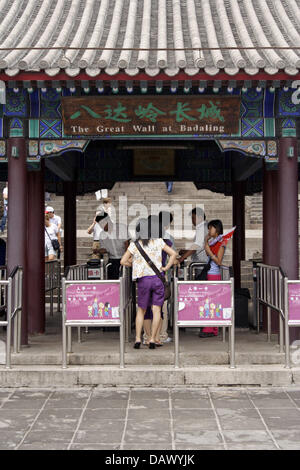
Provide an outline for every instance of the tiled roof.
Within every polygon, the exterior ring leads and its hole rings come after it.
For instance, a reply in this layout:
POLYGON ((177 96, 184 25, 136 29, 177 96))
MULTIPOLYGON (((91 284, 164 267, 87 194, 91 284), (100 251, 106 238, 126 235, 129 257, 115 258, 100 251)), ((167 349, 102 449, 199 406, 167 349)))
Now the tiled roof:
POLYGON ((300 0, 0 0, 0 48, 11 48, 12 50, 0 51, 0 68, 13 78, 19 71, 44 71, 51 77, 63 70, 71 77, 75 77, 83 70, 92 78, 104 71, 112 76, 122 71, 133 77, 142 71, 153 77, 163 71, 172 78, 182 69, 189 77, 203 71, 212 77, 222 70, 232 76, 241 71, 254 75, 262 70, 271 75, 283 70, 290 75, 298 74, 300 67, 300 0), (26 48, 21 51, 14 48, 26 48))

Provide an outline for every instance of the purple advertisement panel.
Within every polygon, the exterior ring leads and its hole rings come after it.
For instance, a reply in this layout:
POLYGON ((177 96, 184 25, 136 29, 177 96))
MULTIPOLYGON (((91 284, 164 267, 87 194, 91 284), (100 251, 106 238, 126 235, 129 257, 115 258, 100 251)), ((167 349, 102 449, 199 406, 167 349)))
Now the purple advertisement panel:
POLYGON ((300 321, 300 283, 290 284, 289 282, 288 286, 288 290, 289 312, 289 321, 300 321))
POLYGON ((193 321, 206 322, 211 321, 215 322, 220 321, 230 321, 232 313, 231 302, 231 284, 198 284, 192 283, 190 284, 178 284, 178 321, 193 321))
POLYGON ((115 283, 106 283, 102 284, 73 284, 66 287, 66 320, 95 320, 99 321, 114 320, 119 320, 120 285, 115 283))

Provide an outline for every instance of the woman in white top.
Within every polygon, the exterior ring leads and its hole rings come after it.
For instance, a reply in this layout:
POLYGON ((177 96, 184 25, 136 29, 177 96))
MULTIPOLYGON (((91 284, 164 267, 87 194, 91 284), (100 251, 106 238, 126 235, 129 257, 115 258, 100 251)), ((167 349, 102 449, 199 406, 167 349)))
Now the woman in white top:
MULTIPOLYGON (((141 343, 141 334, 144 321, 144 316, 148 305, 152 305, 153 319, 151 335, 149 346, 150 349, 155 349, 155 338, 160 324, 161 312, 161 308, 164 302, 164 285, 160 278, 155 273, 140 253, 134 242, 131 242, 128 249, 121 259, 121 266, 133 266, 133 280, 138 280, 138 309, 136 317, 136 339, 134 348, 139 350, 141 343)), ((171 248, 160 238, 154 238, 151 233, 151 222, 146 219, 142 219, 137 227, 137 241, 149 257, 154 263, 160 272, 165 272, 175 263, 177 255, 175 251, 171 248), (162 249, 170 256, 169 261, 165 267, 162 267, 162 249)))
POLYGON ((48 214, 45 214, 45 261, 50 261, 55 259, 56 255, 54 248, 53 248, 51 240, 55 240, 54 239, 58 240, 58 233, 59 231, 56 225, 50 222, 50 218, 48 214))

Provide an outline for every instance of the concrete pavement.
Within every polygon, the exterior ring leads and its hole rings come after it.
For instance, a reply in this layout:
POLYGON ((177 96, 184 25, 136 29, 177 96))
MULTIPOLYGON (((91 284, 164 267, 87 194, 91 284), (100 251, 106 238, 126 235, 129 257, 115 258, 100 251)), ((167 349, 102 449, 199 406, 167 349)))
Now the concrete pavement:
POLYGON ((248 387, 189 388, 185 386, 173 388, 118 388, 88 387, 36 389, 31 388, 9 389, 0 388, 0 449, 33 450, 85 449, 146 450, 183 450, 206 449, 216 450, 231 449, 263 449, 267 450, 300 449, 300 387, 248 387))

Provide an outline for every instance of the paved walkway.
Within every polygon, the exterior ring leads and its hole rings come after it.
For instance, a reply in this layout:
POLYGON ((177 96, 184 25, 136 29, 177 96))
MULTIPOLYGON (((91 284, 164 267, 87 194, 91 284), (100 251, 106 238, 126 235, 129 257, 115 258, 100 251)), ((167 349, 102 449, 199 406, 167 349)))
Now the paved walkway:
POLYGON ((182 388, 164 389, 152 388, 145 389, 137 388, 127 389, 93 388, 84 387, 73 389, 0 389, 0 449, 38 450, 82 449, 160 450, 229 449, 300 449, 300 388, 182 388))

